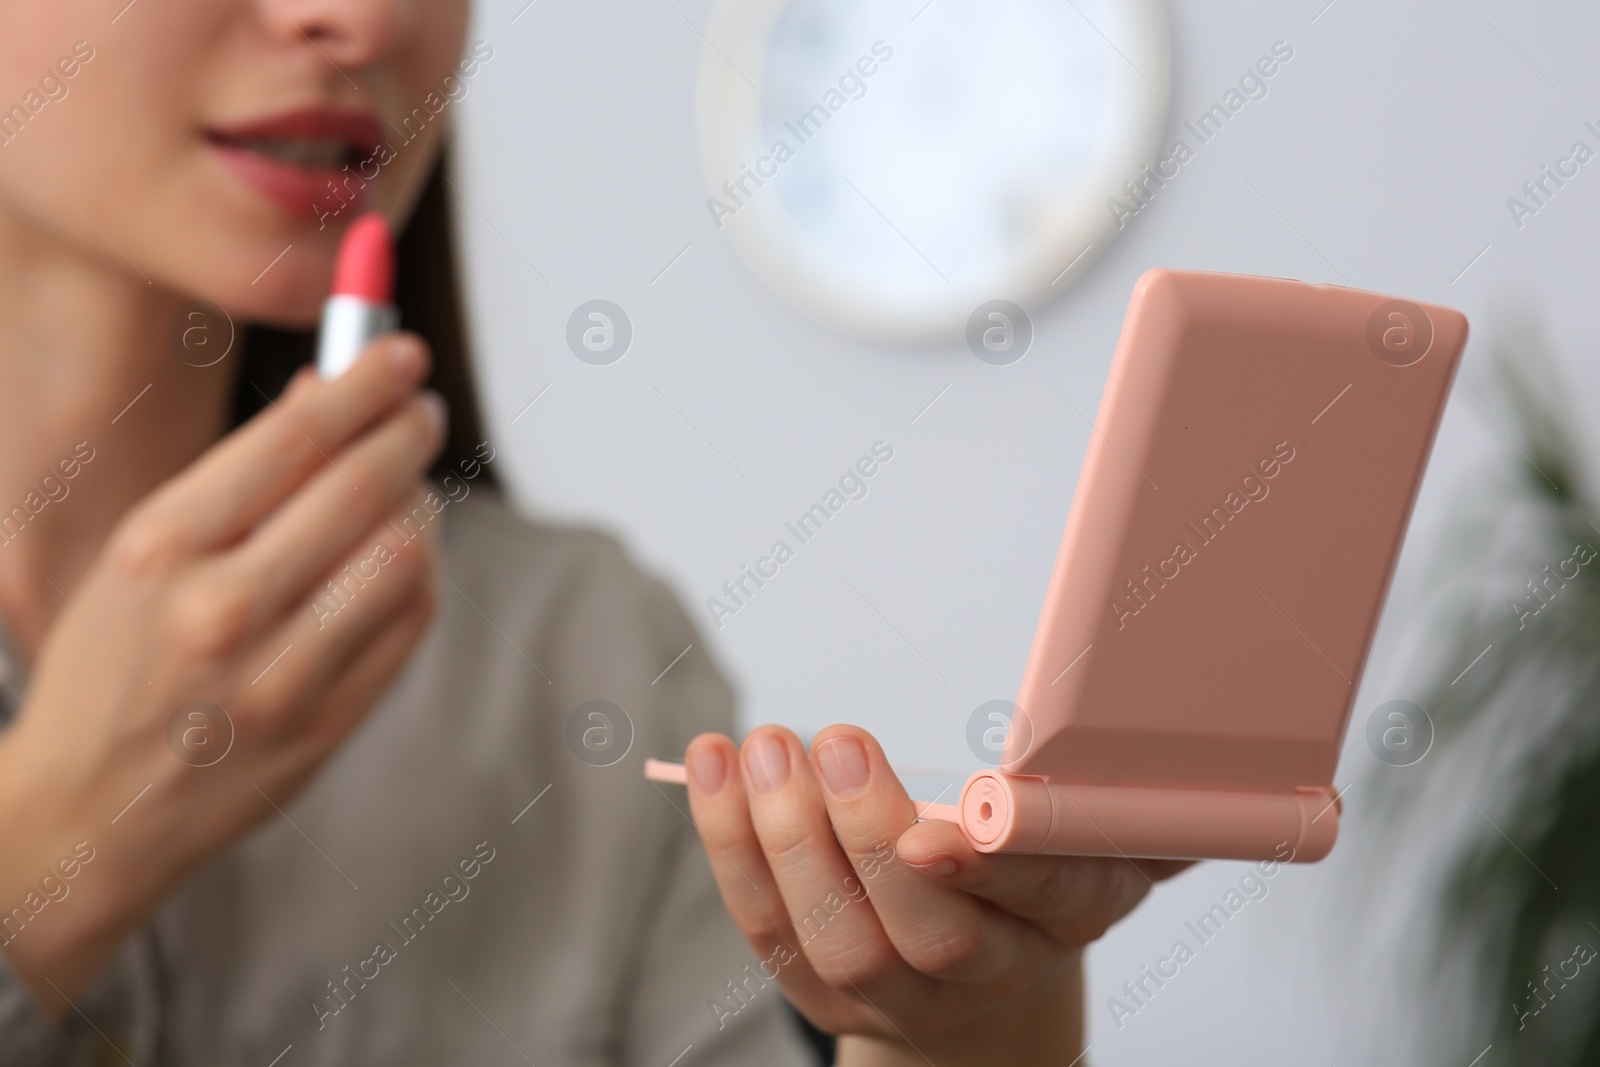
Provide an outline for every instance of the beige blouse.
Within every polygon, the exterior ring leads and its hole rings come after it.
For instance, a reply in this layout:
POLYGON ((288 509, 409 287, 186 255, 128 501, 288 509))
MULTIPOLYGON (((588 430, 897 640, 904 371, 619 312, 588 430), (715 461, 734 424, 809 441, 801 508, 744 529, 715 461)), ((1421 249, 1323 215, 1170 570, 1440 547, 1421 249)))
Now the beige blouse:
MULTIPOLYGON (((729 986, 755 958, 723 912, 680 788, 648 784, 641 775, 645 757, 678 757, 697 731, 732 729, 733 695, 674 596, 601 534, 521 519, 490 490, 478 488, 440 513, 448 582, 433 627, 390 692, 310 786, 245 839, 210 862, 164 905, 79 1006, 86 1016, 51 1022, 0 956, 0 1064, 248 1065, 270 1067, 346 1064, 533 1064, 543 1067, 747 1065, 795 1067, 809 1063, 775 984, 734 997, 729 986)), ((0 640, 0 686, 17 706, 25 683, 14 656, 0 640)))

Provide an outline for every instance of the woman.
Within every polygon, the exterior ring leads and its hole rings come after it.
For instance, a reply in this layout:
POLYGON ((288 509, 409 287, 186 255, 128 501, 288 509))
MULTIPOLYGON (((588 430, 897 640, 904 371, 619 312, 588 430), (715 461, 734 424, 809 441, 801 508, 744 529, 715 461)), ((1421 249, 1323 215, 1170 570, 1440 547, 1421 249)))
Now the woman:
POLYGON ((1160 864, 975 855, 952 825, 921 823, 872 738, 849 726, 823 730, 808 751, 791 732, 768 726, 733 745, 731 695, 674 599, 601 535, 519 519, 494 491, 492 435, 479 425, 456 309, 440 161, 446 106, 492 43, 465 52, 466 0, 104 0, 86 5, 15 6, 0 14, 0 88, 18 104, 0 116, 0 604, 7 725, 0 750, 0 1063, 323 1063, 784 1064, 805 1062, 782 1001, 839 1039, 840 1064, 1069 1064, 1082 1050, 1080 950, 1144 896, 1160 864), (407 227, 401 250, 403 316, 420 333, 381 338, 344 377, 328 382, 301 368, 341 231, 367 207, 407 227), (689 800, 642 781, 640 759, 688 751, 689 800), (627 757, 607 767, 584 744, 585 729, 631 731, 627 757), (227 323, 195 302, 215 303, 251 330, 225 358, 227 323))

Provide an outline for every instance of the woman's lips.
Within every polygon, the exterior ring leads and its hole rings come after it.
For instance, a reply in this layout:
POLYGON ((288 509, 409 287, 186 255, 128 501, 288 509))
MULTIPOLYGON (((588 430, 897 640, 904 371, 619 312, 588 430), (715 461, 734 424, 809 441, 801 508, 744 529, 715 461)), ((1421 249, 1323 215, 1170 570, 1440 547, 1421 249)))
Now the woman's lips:
POLYGON ((382 126, 368 114, 308 108, 264 119, 207 129, 207 144, 233 174, 288 212, 313 218, 350 207, 362 210, 368 197, 370 182, 345 169, 371 159, 383 141, 382 126))
POLYGON ((368 190, 359 182, 351 181, 348 188, 340 184, 342 169, 300 165, 282 162, 254 149, 223 142, 212 141, 209 146, 235 175, 290 213, 318 217, 331 211, 336 212, 346 205, 364 208, 368 190))

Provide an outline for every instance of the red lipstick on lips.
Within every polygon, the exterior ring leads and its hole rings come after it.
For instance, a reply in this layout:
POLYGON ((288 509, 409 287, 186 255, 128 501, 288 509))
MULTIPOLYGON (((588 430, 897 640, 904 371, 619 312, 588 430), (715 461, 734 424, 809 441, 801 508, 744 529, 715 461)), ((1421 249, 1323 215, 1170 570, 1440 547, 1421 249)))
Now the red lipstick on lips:
POLYGON ((384 217, 376 212, 363 215, 352 224, 343 237, 336 262, 332 290, 324 308, 317 359, 318 372, 325 378, 335 378, 349 368, 372 339, 398 327, 398 311, 393 305, 394 259, 393 239, 384 217))
POLYGON ((311 107, 267 118, 206 130, 207 144, 231 172, 289 213, 315 217, 350 206, 360 210, 366 201, 366 183, 345 170, 372 158, 384 141, 383 126, 369 113, 311 107))

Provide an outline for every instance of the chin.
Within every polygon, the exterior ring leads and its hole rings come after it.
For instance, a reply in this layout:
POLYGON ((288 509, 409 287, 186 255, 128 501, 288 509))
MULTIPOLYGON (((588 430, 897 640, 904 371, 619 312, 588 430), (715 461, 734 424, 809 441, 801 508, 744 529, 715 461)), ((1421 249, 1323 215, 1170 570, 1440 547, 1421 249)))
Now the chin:
POLYGON ((283 328, 315 327, 328 292, 342 228, 318 230, 315 222, 288 216, 272 204, 254 202, 245 194, 213 199, 209 211, 192 208, 176 218, 169 234, 187 233, 187 239, 165 241, 169 286, 186 297, 212 302, 226 309, 235 320, 283 328))
POLYGON ((320 292, 313 294, 293 293, 278 299, 252 294, 231 304, 216 301, 224 306, 234 308, 230 313, 244 323, 294 330, 308 330, 318 327, 326 294, 320 292))
MULTIPOLYGON (((192 296, 218 304, 239 322, 289 329, 311 329, 318 324, 332 270, 333 252, 309 249, 301 263, 289 264, 301 247, 297 243, 267 274, 252 283, 251 279, 234 277, 220 261, 217 274, 208 282, 197 278, 197 284, 184 287, 192 296), (228 278, 225 284, 217 285, 218 278, 228 278)), ((276 252, 261 257, 261 263, 269 263, 276 252)))

